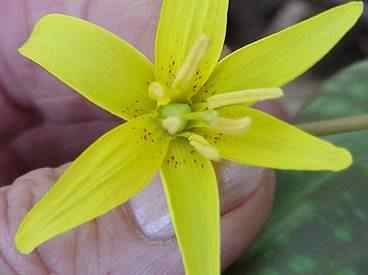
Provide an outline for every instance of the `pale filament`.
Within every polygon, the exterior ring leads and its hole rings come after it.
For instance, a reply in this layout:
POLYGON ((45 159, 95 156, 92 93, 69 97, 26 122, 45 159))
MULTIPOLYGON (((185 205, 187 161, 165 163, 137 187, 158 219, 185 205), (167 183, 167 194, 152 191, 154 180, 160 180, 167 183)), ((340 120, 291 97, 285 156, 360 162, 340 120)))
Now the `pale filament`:
POLYGON ((279 88, 266 88, 262 89, 252 89, 233 92, 229 92, 216 95, 212 96, 207 99, 207 104, 209 109, 213 109, 230 105, 239 104, 247 104, 247 103, 251 104, 259 101, 279 98, 283 96, 283 91, 279 88))
POLYGON ((173 88, 185 92, 188 87, 189 87, 191 82, 195 75, 201 62, 205 56, 205 55, 208 50, 210 43, 209 37, 205 35, 201 35, 195 44, 190 50, 181 67, 179 70, 173 83, 173 88))

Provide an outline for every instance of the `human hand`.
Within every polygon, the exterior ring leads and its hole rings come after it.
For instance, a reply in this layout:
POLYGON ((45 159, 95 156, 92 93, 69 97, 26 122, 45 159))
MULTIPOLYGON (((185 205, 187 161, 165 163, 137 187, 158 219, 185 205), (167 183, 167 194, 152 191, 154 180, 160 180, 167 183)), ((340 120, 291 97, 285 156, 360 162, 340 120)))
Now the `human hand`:
MULTIPOLYGON (((89 103, 38 67, 18 55, 16 50, 29 35, 33 25, 42 15, 53 12, 64 13, 85 18, 106 28, 132 43, 146 54, 152 56, 154 31, 159 12, 160 1, 140 0, 102 1, 60 1, 24 2, 5 0, 1 9, 0 54, 0 163, 1 170, 0 185, 9 185, 2 188, 0 194, 0 274, 23 274, 32 275, 55 274, 125 274, 182 274, 181 258, 176 246, 166 209, 165 200, 158 180, 126 205, 118 208, 104 216, 46 243, 30 256, 22 256, 15 251, 13 238, 17 227, 22 217, 56 180, 65 167, 38 169, 47 166, 58 167, 72 160, 100 135, 119 123, 117 119, 89 103)), ((218 170, 222 191, 223 267, 228 266, 255 237, 266 217, 271 206, 274 180, 271 172, 261 169, 241 167, 228 162, 219 165, 218 170)))

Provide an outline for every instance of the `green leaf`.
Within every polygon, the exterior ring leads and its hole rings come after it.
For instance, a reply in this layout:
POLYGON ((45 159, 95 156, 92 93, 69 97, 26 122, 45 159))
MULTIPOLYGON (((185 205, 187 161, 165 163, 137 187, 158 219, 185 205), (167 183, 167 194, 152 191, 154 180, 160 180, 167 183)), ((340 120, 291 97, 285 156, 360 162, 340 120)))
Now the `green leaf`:
MULTIPOLYGON (((368 243, 368 186, 367 182, 368 174, 368 149, 367 142, 368 130, 353 133, 331 136, 326 139, 340 146, 348 148, 354 156, 354 165, 348 170, 338 173, 321 172, 317 173, 303 172, 278 172, 278 187, 273 214, 264 232, 249 251, 228 271, 228 275, 250 274, 255 275, 327 275, 363 275, 368 274, 368 263, 366 259, 368 243)), ((363 62, 342 72, 325 84, 322 90, 322 95, 309 105, 300 117, 300 121, 307 121, 368 113, 368 62, 363 62)))
POLYGON ((331 119, 340 117, 364 114, 367 114, 368 110, 368 61, 365 61, 352 66, 343 71, 331 80, 326 82, 322 87, 323 95, 309 105, 304 111, 299 118, 299 120, 304 122, 320 120, 321 119, 331 119))

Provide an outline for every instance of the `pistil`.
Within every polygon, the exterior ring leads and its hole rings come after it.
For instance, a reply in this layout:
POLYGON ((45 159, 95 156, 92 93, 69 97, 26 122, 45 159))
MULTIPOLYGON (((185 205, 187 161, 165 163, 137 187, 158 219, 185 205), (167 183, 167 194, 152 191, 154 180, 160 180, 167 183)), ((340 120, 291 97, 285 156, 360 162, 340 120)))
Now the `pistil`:
POLYGON ((174 117, 169 117, 165 119, 162 120, 162 126, 167 130, 169 134, 174 135, 182 131, 186 128, 187 124, 187 121, 181 117, 179 116, 172 116, 174 117))
POLYGON ((169 104, 162 107, 159 110, 161 121, 163 128, 167 130, 169 134, 174 135, 182 131, 187 127, 188 121, 183 115, 187 114, 191 112, 191 107, 187 104, 182 104, 178 103, 180 104, 169 104))

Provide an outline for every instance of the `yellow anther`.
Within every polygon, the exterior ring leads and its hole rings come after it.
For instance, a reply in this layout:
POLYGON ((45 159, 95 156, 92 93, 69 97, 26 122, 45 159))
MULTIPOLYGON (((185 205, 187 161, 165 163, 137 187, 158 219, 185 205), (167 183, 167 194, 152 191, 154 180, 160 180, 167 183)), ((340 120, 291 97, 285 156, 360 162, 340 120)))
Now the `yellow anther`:
POLYGON ((235 134, 233 135, 239 134, 243 134, 250 127, 252 122, 251 118, 247 117, 245 117, 238 119, 231 119, 219 117, 209 126, 212 128, 226 134, 235 134))
POLYGON ((149 96, 153 99, 158 102, 159 105, 165 105, 169 103, 170 102, 170 98, 167 91, 164 86, 157 82, 151 82, 149 86, 149 96))
POLYGON ((284 96, 283 91, 279 88, 269 88, 267 89, 254 89, 225 93, 212 96, 207 99, 208 108, 213 109, 225 106, 237 104, 243 104, 247 103, 251 104, 258 101, 278 98, 284 96))
POLYGON ((199 153, 208 159, 213 161, 217 161, 221 160, 221 157, 217 149, 209 143, 206 139, 199 135, 191 133, 188 137, 189 142, 192 147, 199 153))
POLYGON ((183 91, 189 88, 190 84, 196 73, 200 64, 209 48, 210 41, 209 37, 205 35, 201 35, 198 39, 194 45, 189 51, 181 67, 177 73, 176 77, 173 83, 173 88, 183 91))

